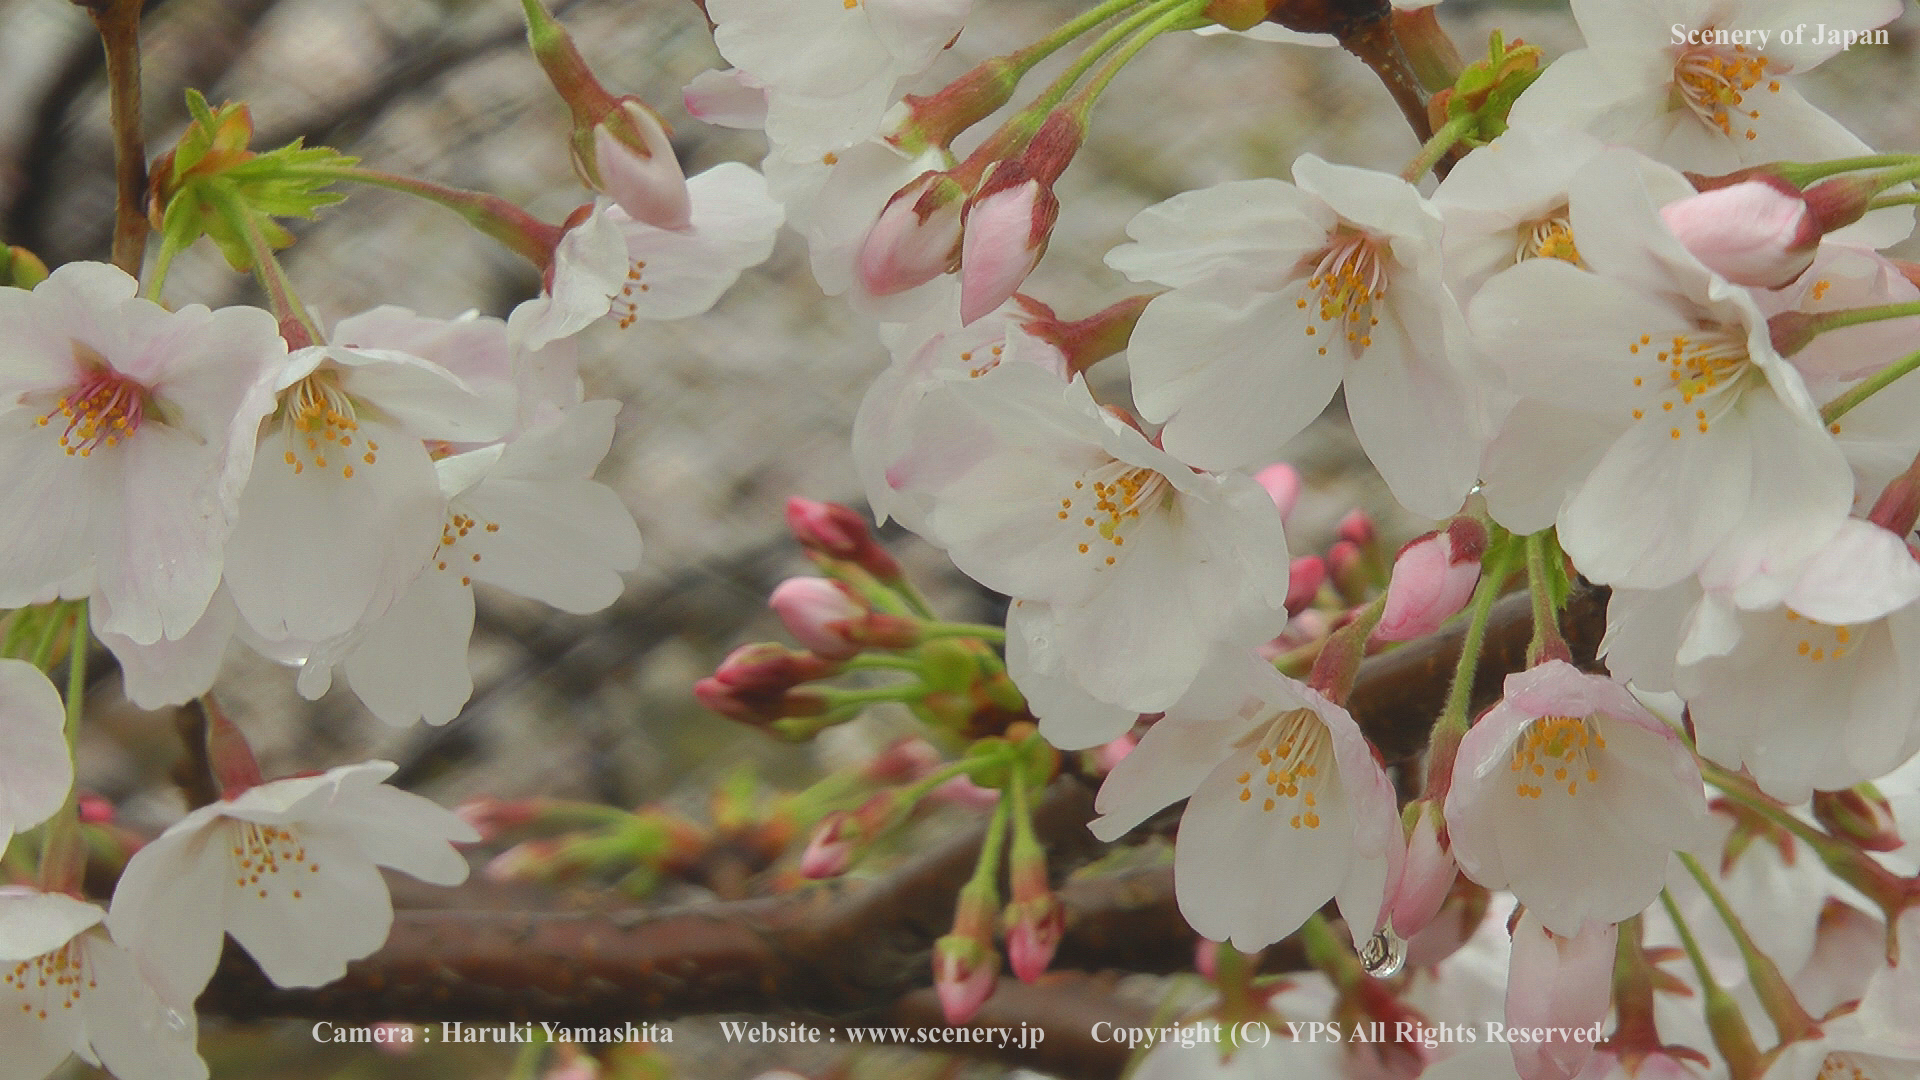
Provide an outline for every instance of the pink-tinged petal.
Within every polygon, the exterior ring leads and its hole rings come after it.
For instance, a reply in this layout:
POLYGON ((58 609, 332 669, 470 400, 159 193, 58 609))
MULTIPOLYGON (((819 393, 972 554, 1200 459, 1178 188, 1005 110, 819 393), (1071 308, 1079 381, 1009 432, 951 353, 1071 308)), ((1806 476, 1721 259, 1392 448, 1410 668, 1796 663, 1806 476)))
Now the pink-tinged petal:
POLYGON ((364 629, 342 662, 347 680, 367 708, 387 723, 405 725, 423 719, 430 724, 443 724, 455 718, 474 689, 466 655, 475 612, 472 589, 459 584, 457 567, 444 572, 429 566, 397 600, 382 618, 364 629))
POLYGON ((1514 707, 1531 716, 1562 715, 1585 716, 1600 712, 1672 738, 1672 733, 1618 682, 1586 673, 1563 661, 1546 662, 1508 676, 1504 685, 1504 699, 1514 707))
POLYGON ((690 223, 691 203, 683 171, 656 113, 630 99, 622 102, 622 112, 641 142, 640 148, 627 145, 604 121, 593 129, 594 153, 601 189, 632 218, 666 229, 684 228, 690 223))
POLYGON ((689 113, 698 119, 717 126, 749 130, 762 130, 767 123, 768 95, 764 84, 737 69, 715 69, 703 72, 690 81, 683 90, 683 101, 689 113))
POLYGON ((1280 282, 1296 262, 1325 246, 1338 218, 1323 201, 1277 178, 1227 182, 1181 194, 1140 212, 1126 227, 1132 242, 1116 248, 1106 256, 1108 264, 1134 281, 1150 281, 1177 288, 1224 280, 1238 280, 1254 287, 1270 288, 1280 282))
POLYGON ((1674 667, 1688 618, 1701 597, 1697 585, 1692 580, 1661 590, 1613 589, 1608 607, 1606 632, 1599 650, 1613 676, 1627 681, 1644 692, 1667 692, 1673 689, 1674 667))
POLYGON ((1834 626, 1869 622, 1920 599, 1920 565, 1901 537, 1870 523, 1850 517, 1820 550, 1799 567, 1799 575, 1783 600, 1788 607, 1802 615, 1834 626))
MULTIPOLYGON (((1586 922, 1574 937, 1552 935, 1529 909, 1515 927, 1505 1017, 1508 1027, 1524 1028, 1601 1029, 1609 1011, 1618 924, 1586 922)), ((1515 1065, 1523 1080, 1571 1080, 1580 1075, 1593 1051, 1594 1040, 1557 1038, 1544 1043, 1516 1042, 1511 1045, 1515 1065)))
POLYGON ((342 831, 315 824, 296 826, 298 841, 304 845, 311 872, 296 864, 280 871, 283 880, 236 885, 230 877, 223 884, 223 905, 226 928, 275 984, 284 987, 321 986, 344 975, 346 963, 375 952, 385 941, 391 925, 392 909, 386 884, 374 866, 342 831))
POLYGON ((1228 715, 1209 720, 1161 720, 1148 729, 1132 752, 1115 765, 1100 789, 1094 808, 1101 815, 1088 826, 1097 838, 1110 843, 1168 805, 1191 795, 1233 749, 1231 741, 1222 735, 1236 726, 1244 730, 1246 723, 1237 716, 1228 715))
POLYGON ((1389 917, 1394 932, 1405 939, 1411 939, 1432 923, 1445 901, 1457 876, 1458 869, 1449 849, 1440 843, 1437 826, 1438 810, 1428 804, 1408 837, 1407 853, 1399 885, 1390 899, 1389 917))
POLYGON ((540 349, 553 342, 577 334, 609 312, 626 281, 630 258, 621 222, 628 219, 609 203, 603 203, 581 223, 567 230, 557 245, 548 286, 541 294, 518 305, 508 316, 509 331, 529 349, 540 349))
POLYGON ((191 1006, 174 1007, 164 1002, 128 952, 97 932, 87 936, 84 946, 92 978, 84 1002, 87 1039, 101 1064, 122 1080, 205 1080, 210 1072, 196 1050, 198 1027, 191 1006))
POLYGON ((28 409, 16 408, 0 413, 0 519, 12 524, 0 533, 0 607, 17 608, 56 599, 69 582, 80 585, 75 595, 84 595, 91 588, 95 519, 108 511, 105 503, 113 496, 117 464, 65 455, 57 444, 57 433, 36 424, 37 417, 28 409))
POLYGON ((0 769, 0 852, 16 831, 38 825, 60 808, 73 784, 73 765, 64 734, 64 709, 58 691, 40 670, 21 660, 0 659, 0 769))
POLYGON ((1822 232, 1804 198, 1793 188, 1790 194, 1760 181, 1749 181, 1699 193, 1667 205, 1659 211, 1664 222, 1689 252, 1718 274, 1737 284, 1770 288, 1782 287, 1796 280, 1812 263, 1822 232))
POLYGON ((1023 184, 996 192, 969 205, 962 237, 961 290, 961 314, 963 324, 971 323, 997 309, 1017 291, 1039 261, 1059 209, 1056 197, 1035 179, 1023 184))
POLYGON ((1697 570, 1741 519, 1754 478, 1751 426, 1743 412, 1729 411, 1715 422, 1709 434, 1684 433, 1676 439, 1661 420, 1650 417, 1631 428, 1614 443, 1575 495, 1561 510, 1559 521, 1561 544, 1584 574, 1594 581, 1632 588, 1662 588, 1697 570))
POLYGON ((446 509, 431 460, 419 438, 368 417, 358 427, 360 447, 341 448, 325 470, 302 461, 287 465, 281 438, 263 437, 225 558, 225 583, 240 613, 257 632, 270 639, 324 640, 346 633, 363 620, 383 612, 433 552, 446 509))
POLYGON ((221 463, 211 448, 185 433, 157 424, 144 428, 119 448, 123 456, 117 498, 95 513, 93 538, 98 589, 111 608, 101 627, 144 644, 185 635, 198 622, 221 578, 222 549, 233 523, 232 511, 218 497, 221 463))
POLYGON ((237 870, 229 851, 238 835, 238 827, 226 822, 210 824, 218 813, 217 805, 182 820, 136 853, 126 866, 116 888, 107 924, 116 942, 131 952, 163 999, 179 1008, 190 1005, 210 979, 220 957, 224 928, 222 897, 237 870))
POLYGON ((927 69, 961 31, 975 0, 868 0, 863 6, 872 32, 887 50, 897 68, 904 74, 916 74, 927 69))
POLYGON ((497 383, 470 384, 431 360, 389 348, 328 348, 328 360, 339 368, 341 388, 352 397, 371 403, 393 423, 417 439, 469 442, 487 441, 504 435, 513 421, 513 403, 505 388, 497 383))
POLYGON ((768 195, 766 182, 760 173, 740 163, 724 163, 694 177, 688 183, 693 205, 691 226, 685 230, 662 230, 631 219, 617 209, 608 213, 618 223, 627 246, 627 260, 640 277, 627 280, 633 291, 623 291, 613 305, 616 316, 625 313, 643 319, 675 319, 706 312, 746 269, 766 261, 785 213, 768 195))

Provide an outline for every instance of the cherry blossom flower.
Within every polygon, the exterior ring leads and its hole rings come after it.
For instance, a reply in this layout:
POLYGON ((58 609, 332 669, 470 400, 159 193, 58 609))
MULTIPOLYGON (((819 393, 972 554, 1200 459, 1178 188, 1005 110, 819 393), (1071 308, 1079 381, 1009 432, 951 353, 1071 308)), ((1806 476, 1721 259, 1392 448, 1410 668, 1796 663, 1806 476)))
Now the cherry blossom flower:
POLYGON ((690 80, 684 88, 683 102, 690 114, 707 123, 736 129, 765 130, 768 106, 766 86, 758 80, 735 68, 706 70, 690 80))
POLYGON ((384 785, 398 766, 372 760, 311 775, 268 781, 193 811, 133 856, 121 876, 107 920, 115 941, 130 951, 169 1004, 177 1007, 195 998, 214 972, 225 934, 231 934, 278 986, 319 986, 341 977, 348 962, 369 955, 385 942, 393 917, 388 891, 377 867, 390 867, 435 885, 456 885, 468 875, 467 861, 450 845, 477 841, 479 834, 458 816, 418 796, 384 785))
POLYGON ((1688 254, 1659 221, 1656 204, 1664 170, 1629 150, 1608 150, 1574 181, 1568 216, 1588 271, 1557 259, 1530 259, 1493 277, 1474 299, 1469 316, 1482 350, 1503 371, 1518 402, 1490 447, 1482 477, 1492 516, 1517 533, 1535 532, 1558 521, 1560 541, 1581 572, 1594 581, 1633 588, 1661 588, 1697 571, 1721 586, 1791 566, 1811 553, 1840 526, 1853 495, 1844 457, 1826 429, 1798 372, 1774 351, 1765 318, 1747 290, 1729 285, 1688 254))
POLYGON ((1128 349, 1136 400, 1145 418, 1166 423, 1161 436, 1169 452, 1202 468, 1230 468, 1272 461, 1283 444, 1317 416, 1344 381, 1349 414, 1363 447, 1403 505, 1432 518, 1452 514, 1475 479, 1484 426, 1470 381, 1464 329, 1457 306, 1439 276, 1440 215, 1414 188, 1396 177, 1303 156, 1294 165, 1295 184, 1272 179, 1232 182, 1186 193, 1141 213, 1127 228, 1134 242, 1111 251, 1107 262, 1134 280, 1150 280, 1173 288, 1147 305, 1128 349))
MULTIPOLYGON (((1771 317, 1787 312, 1810 314, 1852 308, 1920 302, 1920 284, 1908 279, 1894 263, 1869 249, 1829 240, 1821 244, 1809 269, 1790 288, 1755 294, 1763 311, 1771 317)), ((1824 331, 1792 355, 1791 360, 1818 401, 1835 396, 1846 384, 1864 377, 1910 352, 1920 330, 1920 317, 1905 317, 1824 331)), ((1868 499, 1884 485, 1887 475, 1878 483, 1859 486, 1868 499)), ((1861 424, 1857 415, 1844 423, 1843 431, 1861 424)), ((1905 434, 1910 424, 1886 425, 1905 434)), ((1898 382, 1876 398, 1887 395, 1899 386, 1898 382)), ((1909 463, 1903 460, 1893 472, 1909 463)))
POLYGON ((715 24, 715 44, 728 61, 767 89, 767 134, 775 146, 815 155, 856 143, 898 99, 898 84, 926 71, 962 28, 973 0, 862 0, 850 5, 841 0, 709 0, 706 11, 715 24))
POLYGON ((1800 192, 1782 179, 1755 179, 1705 191, 1668 204, 1661 209, 1663 221, 1690 253, 1715 272, 1736 284, 1770 288, 1784 287, 1798 278, 1812 263, 1821 240, 1822 228, 1800 192))
MULTIPOLYGON (((1586 922, 1575 936, 1558 935, 1547 929, 1531 908, 1523 912, 1514 930, 1504 1018, 1509 1027, 1572 1030, 1597 1029, 1608 1015, 1618 927, 1613 923, 1586 922)), ((1524 1080, 1569 1080, 1581 1074, 1594 1050, 1593 1041, 1558 1036, 1546 1042, 1515 1041, 1511 1048, 1516 1069, 1524 1080)))
POLYGON ((103 1066, 122 1080, 204 1080, 209 1072, 195 1050, 197 1031, 190 1004, 166 1005, 132 958, 99 927, 108 914, 97 906, 63 894, 41 892, 18 886, 0 886, 0 1044, 6 1047, 6 1076, 37 1079, 49 1075, 72 1053, 91 1065, 103 1066))
POLYGON ((252 473, 227 550, 225 583, 241 615, 267 640, 325 640, 383 612, 432 550, 431 533, 445 509, 426 442, 476 442, 505 435, 513 415, 512 387, 497 383, 498 395, 486 395, 432 361, 387 347, 309 347, 294 354, 272 383, 279 407, 258 440, 252 473))
POLYGON ((692 221, 683 229, 666 229, 637 220, 609 199, 597 200, 584 220, 568 229, 557 244, 543 294, 519 305, 509 317, 509 326, 528 348, 537 349, 577 333, 609 313, 623 329, 636 321, 686 318, 707 311, 746 269, 766 260, 784 216, 778 204, 768 197, 765 178, 751 167, 730 161, 687 180, 692 221))
POLYGON ((1290 568, 1278 512, 1266 492, 1245 475, 1200 473, 1154 446, 1134 427, 1096 405, 1082 378, 1066 383, 1034 364, 1001 364, 978 378, 937 384, 921 402, 921 438, 889 474, 898 489, 924 490, 932 499, 926 535, 945 548, 962 572, 1019 600, 1046 603, 1051 613, 1058 671, 1100 701, 1137 712, 1158 711, 1184 694, 1216 643, 1267 641, 1283 627, 1290 568), (958 454, 957 475, 941 475, 932 462, 958 454))
POLYGON ((474 617, 473 584, 482 581, 576 614, 597 611, 612 603, 625 587, 620 574, 637 568, 642 544, 631 515, 612 490, 590 478, 611 445, 618 402, 592 400, 533 426, 515 439, 442 459, 436 463, 445 515, 431 535, 421 567, 383 616, 312 649, 296 682, 301 694, 316 699, 330 687, 334 666, 341 666, 351 687, 374 714, 391 723, 447 723, 473 693, 466 652, 474 617))
POLYGON ((224 581, 212 597, 204 614, 183 637, 141 645, 128 638, 102 629, 101 618, 107 606, 96 599, 89 610, 94 635, 112 652, 120 668, 123 692, 137 707, 151 711, 186 703, 212 690, 233 637, 246 629, 224 581))
MULTIPOLYGON (((1797 972, 1807 965, 1815 952, 1817 928, 1833 882, 1816 856, 1789 835, 1738 833, 1732 816, 1717 811, 1709 816, 1712 841, 1698 852, 1700 864, 1743 923, 1756 946, 1783 972, 1797 972)), ((1668 869, 1667 889, 1688 922, 1717 982, 1736 987, 1747 979, 1744 959, 1724 921, 1688 870, 1677 862, 1668 869)), ((1644 938, 1648 945, 1680 945, 1668 921, 1648 923, 1644 938)))
MULTIPOLYGON (((1813 68, 1839 51, 1840 42, 1815 33, 1791 34, 1809 10, 1777 0, 1659 0, 1638 4, 1576 0, 1572 9, 1588 47, 1557 59, 1522 96, 1510 114, 1513 125, 1581 128, 1611 144, 1632 146, 1678 168, 1717 175, 1764 162, 1818 160, 1869 153, 1866 144, 1800 96, 1789 77, 1813 68), (1767 31, 1765 44, 1714 44, 1715 32, 1754 34, 1767 31), (1676 32, 1694 36, 1692 42, 1675 42, 1676 32)), ((1826 29, 1861 31, 1882 25, 1901 14, 1899 0, 1840 0, 1817 8, 1826 29)))
POLYGON ((1455 856, 1464 874, 1490 888, 1510 888, 1547 929, 1563 936, 1578 936, 1584 922, 1614 923, 1640 912, 1662 889, 1671 851, 1693 849, 1703 836, 1706 810, 1698 768, 1678 736, 1614 681, 1582 672, 1563 661, 1551 661, 1507 677, 1504 698, 1472 727, 1461 741, 1444 810, 1455 856))
POLYGON ((4 853, 15 832, 41 823, 61 808, 73 783, 73 764, 64 733, 65 712, 59 693, 40 670, 22 660, 0 658, 0 748, 0 827, 0 853, 4 853))
POLYGON ((0 519, 10 523, 0 546, 0 607, 13 608, 63 597, 100 596, 112 610, 106 629, 143 643, 184 635, 200 616, 219 581, 222 554, 252 462, 253 430, 273 405, 259 379, 286 351, 272 316, 259 309, 188 306, 172 313, 136 295, 137 282, 113 266, 70 262, 30 292, 0 288, 0 339, 9 343, 0 360, 0 519))
POLYGON ((1357 944, 1384 924, 1405 850, 1392 785, 1348 712, 1249 654, 1223 659, 1156 723, 1107 777, 1096 800, 1095 835, 1110 842, 1175 800, 1189 798, 1175 847, 1175 887, 1182 913, 1198 933, 1248 952, 1289 935, 1330 897, 1336 900, 1357 944))

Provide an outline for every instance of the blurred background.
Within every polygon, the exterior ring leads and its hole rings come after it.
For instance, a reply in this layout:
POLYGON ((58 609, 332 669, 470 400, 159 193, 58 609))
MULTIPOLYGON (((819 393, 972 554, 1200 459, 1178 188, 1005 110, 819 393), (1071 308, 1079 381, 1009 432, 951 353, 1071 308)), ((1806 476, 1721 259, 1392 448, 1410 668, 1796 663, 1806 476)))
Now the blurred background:
MULTIPOLYGON (((774 254, 702 318, 590 329, 580 342, 588 396, 623 400, 618 439, 600 475, 626 498, 646 538, 646 560, 618 605, 583 618, 483 590, 473 649, 476 695, 447 727, 395 730, 368 716, 344 687, 311 704, 293 694, 291 674, 236 648, 218 691, 272 775, 379 757, 401 763, 396 781, 450 805, 473 796, 554 795, 631 807, 661 803, 699 820, 722 782, 791 790, 911 729, 905 717, 873 716, 804 748, 784 745, 700 710, 688 691, 735 644, 783 637, 763 603, 773 584, 808 568, 782 524, 788 494, 862 505, 847 447, 852 416, 866 385, 887 361, 870 324, 813 285, 801 240, 785 233, 774 254)), ((150 0, 144 106, 151 154, 167 148, 185 121, 182 87, 251 106, 262 149, 302 136, 386 169, 503 195, 556 222, 585 199, 565 153, 566 113, 525 48, 519 6, 511 0, 150 0)), ((1126 282, 1101 262, 1136 211, 1179 192, 1229 179, 1285 174, 1299 152, 1397 172, 1418 146, 1374 76, 1343 52, 1186 34, 1156 42, 1116 80, 1060 190, 1063 212, 1047 257, 1025 290, 1074 319, 1126 295, 1126 282)), ((89 22, 68 0, 0 0, 0 239, 38 251, 49 263, 106 256, 113 196, 101 56, 89 22)), ((539 287, 535 271, 434 206, 364 188, 297 232, 287 265, 306 302, 327 322, 381 303, 446 317, 474 308, 500 316, 539 287)), ((757 163, 766 146, 758 135, 708 127, 686 115, 679 88, 720 59, 691 0, 549 0, 607 86, 646 98, 670 121, 688 175, 728 159, 757 163)), ((114 801, 128 825, 154 832, 185 809, 166 776, 180 749, 169 718, 134 710, 108 679, 90 696, 81 785, 114 801)), ((1920 150, 1920 18, 1910 4, 1887 46, 1857 47, 1800 81, 1804 93, 1880 149, 1920 150)), ((409 1059, 317 1047, 299 1023, 238 1030, 208 1022, 203 1043, 216 1077, 504 1076, 509 1056, 485 1048, 409 1059)), ((1325 550, 1337 519, 1356 505, 1374 515, 1389 551, 1423 527, 1396 508, 1351 439, 1338 401, 1288 451, 1307 483, 1290 531, 1295 554, 1325 550)), ((1495 26, 1559 54, 1580 44, 1563 1, 1445 0, 1440 18, 1470 60, 1495 26)), ((937 73, 951 74, 1031 40, 1084 5, 1063 0, 984 0, 937 73)), ((946 616, 993 619, 996 603, 915 538, 896 534, 890 543, 946 616)), ((168 281, 174 302, 259 303, 251 280, 234 275, 205 243, 178 261, 168 281)), ((711 1020, 675 1024, 679 1075, 732 1080, 775 1062, 724 1053, 711 1020)), ((937 1074, 935 1059, 888 1053, 855 1067, 863 1075, 937 1074)), ((1103 393, 1124 395, 1124 359, 1096 370, 1103 393)), ((708 895, 683 884, 676 902, 708 895)))

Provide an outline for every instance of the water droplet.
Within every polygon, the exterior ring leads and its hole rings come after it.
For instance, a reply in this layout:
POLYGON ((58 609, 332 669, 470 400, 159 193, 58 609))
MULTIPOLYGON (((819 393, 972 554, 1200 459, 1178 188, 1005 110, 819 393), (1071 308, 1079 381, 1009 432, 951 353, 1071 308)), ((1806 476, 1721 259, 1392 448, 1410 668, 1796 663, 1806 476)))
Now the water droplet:
POLYGON ((1407 942, 1389 929, 1384 929, 1372 936, 1359 951, 1359 958, 1367 974, 1376 978, 1388 978, 1398 973, 1404 965, 1407 951, 1407 942))
POLYGON ((169 1031, 176 1033, 185 1032, 189 1026, 187 1018, 177 1010, 169 1008, 164 1011, 164 1022, 169 1031))

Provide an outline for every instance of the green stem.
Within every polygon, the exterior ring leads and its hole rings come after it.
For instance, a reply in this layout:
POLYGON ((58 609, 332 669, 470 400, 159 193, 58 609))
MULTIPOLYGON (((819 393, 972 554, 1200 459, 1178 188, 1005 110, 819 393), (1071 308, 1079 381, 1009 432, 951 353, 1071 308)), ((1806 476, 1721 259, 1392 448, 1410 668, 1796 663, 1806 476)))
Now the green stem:
POLYGON ((57 641, 62 619, 61 605, 54 604, 40 610, 45 621, 41 628, 41 634, 28 660, 36 668, 47 672, 53 649, 57 641))
POLYGON ((1882 196, 1876 198, 1869 203, 1868 210, 1874 210, 1903 205, 1920 205, 1920 194, 1902 194, 1904 195, 1882 196))
POLYGON ((1107 30, 1080 54, 1022 113, 1021 118, 1036 126, 1043 117, 1066 98, 1076 84, 1118 45, 1137 29, 1153 20, 1161 13, 1193 0, 1149 0, 1147 6, 1131 14, 1107 30))
POLYGON ((1365 971, 1356 955, 1333 931, 1330 922, 1321 914, 1315 911, 1302 925, 1299 932, 1308 963, 1328 976, 1339 990, 1346 991, 1358 986, 1365 977, 1365 971))
POLYGON ((1195 19, 1205 5, 1205 0, 1171 0, 1170 4, 1148 9, 1160 13, 1138 33, 1117 50, 1094 76, 1078 96, 1082 109, 1089 109, 1121 69, 1150 42, 1165 33, 1181 28, 1179 24, 1195 19))
POLYGON ((852 706, 911 701, 925 696, 931 690, 925 682, 916 680, 879 687, 853 689, 823 688, 832 710, 836 712, 852 706))
POLYGON ((1808 164, 1784 163, 1779 168, 1781 173, 1790 183, 1803 188, 1821 179, 1841 173, 1876 168, 1906 166, 1920 160, 1918 156, 1900 154, 1883 154, 1862 156, 1808 164))
MULTIPOLYGON (((70 786, 61 808, 48 820, 44 831, 37 876, 40 887, 47 891, 76 891, 84 874, 86 851, 78 816, 78 790, 76 784, 70 786)), ((70 606, 71 627, 65 697, 64 732, 69 760, 74 761, 84 704, 90 636, 87 630, 88 604, 84 599, 70 606)), ((62 620, 52 618, 49 622, 57 628, 62 620)))
POLYGON ((283 337, 287 337, 290 346, 325 343, 325 336, 299 298, 252 211, 238 195, 222 184, 210 181, 205 186, 227 223, 246 240, 255 275, 268 297, 270 305, 279 321, 283 337), (307 338, 305 342, 295 341, 302 333, 307 338))
POLYGON ((1419 152, 1403 171, 1401 175, 1408 183, 1416 183, 1429 171, 1468 133, 1475 128, 1477 121, 1474 115, 1467 114, 1451 119, 1424 144, 1419 152))
POLYGON ((1894 319, 1920 315, 1920 301, 1846 309, 1818 313, 1811 316, 1810 331, 1815 334, 1852 326, 1894 319))
POLYGON ((1713 1040, 1728 1065, 1730 1075, 1737 1080, 1747 1080, 1758 1075, 1760 1058, 1750 1030, 1738 1005, 1715 980, 1696 939, 1669 891, 1662 889, 1660 898, 1701 984, 1707 1018, 1713 1040))
POLYGON ((1560 631, 1557 609, 1553 599, 1547 548, 1548 531, 1544 530, 1525 537, 1529 585, 1532 601, 1533 634, 1528 651, 1529 666, 1552 660, 1571 661, 1571 653, 1560 631))
POLYGON ((997 907, 999 867, 1003 857, 1011 808, 1010 799, 1004 796, 997 801, 984 838, 981 851, 974 872, 964 889, 987 900, 988 906, 997 907))
POLYGON ((1105 0, 1089 10, 1063 24, 1028 48, 1041 48, 1045 50, 1036 56, 1036 60, 1051 54, 1101 23, 1126 10, 1137 6, 1146 0, 1105 0))
POLYGON ((938 615, 915 585, 903 576, 893 583, 893 587, 904 600, 912 614, 931 621, 938 621, 938 615))
POLYGON ((1920 352, 1916 352, 1882 369, 1839 396, 1822 408, 1822 417, 1829 425, 1896 380, 1920 367, 1920 352))
POLYGON ((1696 857, 1684 852, 1678 852, 1679 859, 1707 897, 1739 948, 1752 986, 1774 1025, 1782 1045, 1819 1034, 1819 1026, 1799 1003, 1776 966, 1756 945, 1739 917, 1696 857))
POLYGON ((409 194, 453 211, 474 228, 543 269, 551 262, 553 252, 565 230, 542 222, 514 203, 494 195, 460 189, 425 180, 357 166, 320 165, 301 170, 306 175, 363 184, 409 194))
POLYGON ((1470 602, 1469 618, 1446 701, 1436 728, 1452 726, 1463 733, 1469 725, 1468 709, 1492 607, 1499 598, 1513 562, 1513 552, 1511 543, 1495 541, 1483 565, 1483 575, 1470 602))
POLYGON ((933 640, 941 638, 974 638, 996 643, 1003 643, 1006 639, 1005 628, 986 624, 933 622, 921 628, 922 640, 933 640))
POLYGON ((923 671, 922 663, 911 657, 887 653, 868 652, 857 654, 843 662, 846 670, 895 670, 919 673, 923 671))

